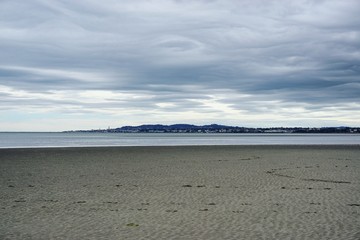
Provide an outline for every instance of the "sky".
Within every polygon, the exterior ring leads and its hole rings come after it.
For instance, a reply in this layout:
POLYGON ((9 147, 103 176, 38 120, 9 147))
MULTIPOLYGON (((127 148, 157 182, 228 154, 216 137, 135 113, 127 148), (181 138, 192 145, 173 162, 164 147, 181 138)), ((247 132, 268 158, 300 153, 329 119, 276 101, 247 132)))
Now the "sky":
POLYGON ((360 126, 360 1, 356 0, 190 0, 28 0, 0 0, 0 131, 56 131, 82 129, 114 128, 126 125, 187 123, 200 125, 214 123, 250 127, 286 127, 360 126))

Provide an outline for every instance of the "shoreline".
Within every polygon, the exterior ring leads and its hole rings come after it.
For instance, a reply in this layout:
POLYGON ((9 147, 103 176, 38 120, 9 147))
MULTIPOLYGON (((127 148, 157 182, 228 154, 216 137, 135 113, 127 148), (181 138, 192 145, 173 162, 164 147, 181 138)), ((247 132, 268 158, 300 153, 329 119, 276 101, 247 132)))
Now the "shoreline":
POLYGON ((205 147, 238 147, 242 148, 243 147, 247 148, 258 147, 281 147, 279 148, 288 147, 322 147, 326 148, 331 147, 360 147, 360 144, 348 144, 346 143, 342 144, 338 143, 334 144, 327 144, 329 143, 324 144, 318 143, 320 144, 294 144, 288 143, 290 144, 231 144, 223 145, 219 144, 211 145, 206 144, 202 145, 203 144, 181 145, 116 145, 112 146, 110 145, 106 146, 102 145, 86 146, 88 145, 80 146, 28 146, 30 147, 23 146, 17 147, 19 146, 11 147, 0 147, 0 151, 5 150, 13 150, 17 149, 21 150, 30 149, 61 149, 84 149, 88 148, 91 149, 96 148, 101 149, 110 148, 108 149, 119 148, 179 148, 183 147, 188 148, 197 147, 201 148, 205 147))
POLYGON ((268 134, 122 134, 59 134, 48 133, 40 134, 27 133, 12 134, 0 134, 0 149, 19 148, 38 148, 79 147, 123 147, 130 146, 134 147, 141 146, 221 146, 233 145, 236 146, 243 145, 247 146, 264 145, 360 145, 360 134, 268 134))

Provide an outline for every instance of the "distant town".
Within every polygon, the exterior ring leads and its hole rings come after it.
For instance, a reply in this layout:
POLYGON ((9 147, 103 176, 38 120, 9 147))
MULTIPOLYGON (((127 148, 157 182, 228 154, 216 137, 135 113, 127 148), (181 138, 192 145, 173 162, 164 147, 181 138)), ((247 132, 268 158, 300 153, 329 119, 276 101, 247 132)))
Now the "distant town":
POLYGON ((311 127, 282 127, 260 128, 254 128, 231 126, 221 125, 215 124, 199 126, 195 125, 187 124, 182 124, 166 125, 156 124, 154 125, 126 126, 121 127, 117 128, 97 129, 87 130, 80 130, 64 131, 67 132, 83 132, 116 133, 360 133, 360 127, 323 127, 319 128, 311 127))

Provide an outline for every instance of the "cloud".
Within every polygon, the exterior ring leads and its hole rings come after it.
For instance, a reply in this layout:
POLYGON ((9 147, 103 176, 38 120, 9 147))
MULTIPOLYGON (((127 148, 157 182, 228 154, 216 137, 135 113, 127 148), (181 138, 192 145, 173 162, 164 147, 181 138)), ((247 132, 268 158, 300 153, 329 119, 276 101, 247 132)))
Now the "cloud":
POLYGON ((60 116, 78 113, 105 114, 110 119, 123 116, 118 124, 127 123, 192 121, 196 123, 223 122, 237 125, 246 120, 261 126, 265 124, 305 124, 338 123, 343 125, 354 124, 359 117, 360 36, 359 15, 360 4, 357 0, 341 1, 241 1, 221 0, 175 1, 155 0, 123 1, 107 0, 102 2, 90 0, 70 1, 66 0, 46 1, 42 0, 20 1, 0 1, 0 93, 2 114, 6 114, 9 108, 18 109, 25 113, 34 111, 51 112, 60 116))

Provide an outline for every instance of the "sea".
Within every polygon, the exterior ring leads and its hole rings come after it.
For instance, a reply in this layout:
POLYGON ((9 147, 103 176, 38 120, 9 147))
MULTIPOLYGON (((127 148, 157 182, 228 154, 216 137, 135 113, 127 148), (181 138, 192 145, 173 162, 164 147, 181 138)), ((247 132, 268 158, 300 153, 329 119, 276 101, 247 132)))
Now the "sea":
POLYGON ((47 133, 49 132, 0 132, 0 148, 38 148, 61 147, 84 147, 107 146, 174 146, 197 145, 310 145, 360 145, 360 134, 287 134, 283 133, 249 134, 205 133, 106 133, 74 132, 67 133, 55 132, 47 133))

